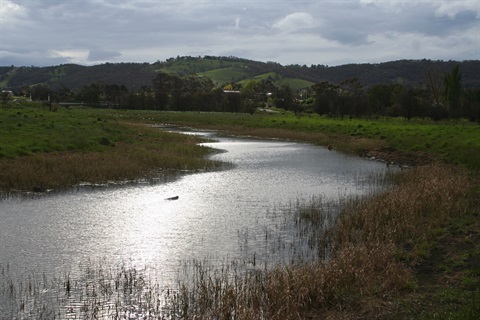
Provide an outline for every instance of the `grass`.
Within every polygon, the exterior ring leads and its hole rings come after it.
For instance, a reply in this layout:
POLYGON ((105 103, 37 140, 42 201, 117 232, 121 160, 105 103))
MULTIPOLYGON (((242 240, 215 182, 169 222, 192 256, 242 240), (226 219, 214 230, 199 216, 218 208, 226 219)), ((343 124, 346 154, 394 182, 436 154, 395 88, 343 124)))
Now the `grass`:
POLYGON ((32 273, 19 280, 12 275, 8 267, 0 266, 0 316, 15 319, 138 319, 142 318, 153 319, 164 319, 168 311, 164 310, 165 305, 174 297, 174 291, 170 295, 170 290, 161 288, 149 281, 145 275, 146 270, 127 265, 113 267, 102 262, 95 263, 90 262, 83 266, 78 275, 74 276, 67 272, 63 274, 55 276, 40 275, 32 273))
POLYGON ((86 115, 76 111, 62 110, 62 112, 47 112, 43 110, 27 109, 4 109, 1 113, 0 132, 2 139, 0 147, 0 158, 13 158, 21 156, 58 151, 103 151, 116 141, 124 141, 128 138, 119 128, 91 114, 86 115))

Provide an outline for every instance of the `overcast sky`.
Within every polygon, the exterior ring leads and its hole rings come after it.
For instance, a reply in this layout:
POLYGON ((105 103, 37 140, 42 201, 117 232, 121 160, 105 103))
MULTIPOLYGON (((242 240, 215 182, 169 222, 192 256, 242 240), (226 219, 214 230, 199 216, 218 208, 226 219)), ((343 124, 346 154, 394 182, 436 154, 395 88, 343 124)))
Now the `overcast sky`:
POLYGON ((480 60, 480 0, 358 0, 312 1, 284 0, 280 1, 260 0, 233 1, 229 0, 0 0, 0 66, 46 66, 70 63, 89 65, 111 62, 153 62, 179 56, 233 56, 260 61, 274 61, 283 65, 294 64, 306 65, 319 64, 332 66, 350 63, 373 63, 404 59, 460 60, 480 60))

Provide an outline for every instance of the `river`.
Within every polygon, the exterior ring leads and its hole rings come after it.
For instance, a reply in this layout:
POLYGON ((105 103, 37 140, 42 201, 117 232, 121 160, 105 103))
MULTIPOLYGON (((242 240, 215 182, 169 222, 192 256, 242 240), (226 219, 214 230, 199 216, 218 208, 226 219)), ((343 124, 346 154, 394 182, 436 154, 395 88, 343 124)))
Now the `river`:
POLYGON ((140 268, 154 266, 156 280, 165 285, 171 285, 184 261, 208 259, 214 262, 229 259, 247 259, 254 254, 262 263, 291 258, 290 253, 272 249, 272 242, 287 244, 295 241, 285 225, 285 216, 278 213, 292 207, 295 203, 318 197, 335 200, 346 195, 361 195, 372 191, 371 176, 388 170, 384 164, 332 151, 322 147, 296 142, 218 136, 212 132, 196 132, 216 141, 203 144, 222 151, 212 154, 211 158, 229 163, 228 169, 187 174, 173 181, 154 184, 140 183, 111 187, 83 188, 31 198, 13 197, 0 201, 0 265, 17 274, 33 272, 50 274, 72 272, 72 278, 77 267, 90 261, 105 261, 110 264, 128 263, 140 268), (166 200, 177 196, 178 200, 166 200))

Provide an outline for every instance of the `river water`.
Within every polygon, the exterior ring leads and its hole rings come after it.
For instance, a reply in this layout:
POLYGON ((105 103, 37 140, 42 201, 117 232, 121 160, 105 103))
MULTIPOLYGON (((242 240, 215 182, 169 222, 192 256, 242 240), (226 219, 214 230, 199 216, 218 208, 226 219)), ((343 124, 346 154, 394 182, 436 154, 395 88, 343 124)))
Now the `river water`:
POLYGON ((168 285, 175 277, 183 262, 195 259, 245 259, 253 254, 262 259, 276 260, 285 258, 274 255, 267 238, 288 242, 291 235, 281 225, 286 217, 276 213, 292 206, 296 202, 318 197, 334 199, 351 194, 363 194, 371 191, 370 176, 387 171, 385 164, 355 157, 303 143, 245 138, 220 137, 211 132, 198 133, 217 140, 204 144, 223 151, 212 154, 211 158, 229 163, 229 169, 188 174, 170 182, 151 184, 134 184, 112 187, 85 188, 28 199, 14 197, 0 201, 0 264, 17 273, 34 272, 51 274, 71 270, 87 261, 107 261, 114 264, 127 262, 138 267, 155 266, 156 277, 168 285), (178 200, 165 200, 177 196, 178 200))

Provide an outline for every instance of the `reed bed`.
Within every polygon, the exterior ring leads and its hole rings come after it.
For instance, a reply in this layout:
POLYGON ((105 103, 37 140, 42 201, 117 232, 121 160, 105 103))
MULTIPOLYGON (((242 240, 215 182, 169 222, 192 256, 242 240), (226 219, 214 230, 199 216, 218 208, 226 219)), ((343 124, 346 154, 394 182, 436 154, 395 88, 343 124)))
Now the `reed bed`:
POLYGON ((397 176, 396 186, 382 193, 365 198, 349 200, 338 216, 325 215, 323 209, 314 206, 302 213, 303 219, 307 219, 320 228, 325 228, 325 232, 320 232, 319 254, 323 259, 311 262, 280 264, 273 268, 247 272, 241 276, 227 268, 221 270, 200 265, 193 285, 183 285, 175 302, 177 310, 183 310, 182 319, 297 319, 319 318, 344 319, 384 318, 392 315, 396 308, 394 297, 415 287, 415 276, 412 269, 416 262, 423 257, 417 246, 421 246, 430 239, 435 229, 447 223, 453 218, 466 214, 469 204, 466 195, 470 186, 466 174, 447 166, 437 164, 406 171, 397 176), (324 255, 327 247, 329 254, 324 255))
POLYGON ((415 249, 414 245, 427 240, 431 231, 448 223, 452 216, 466 212, 469 204, 467 195, 470 189, 470 184, 467 174, 459 169, 455 169, 444 165, 436 164, 406 171, 397 176, 399 187, 376 195, 371 199, 366 199, 350 204, 339 217, 333 241, 338 246, 349 245, 353 243, 369 243, 392 242, 398 245, 403 245, 407 250, 415 249))

